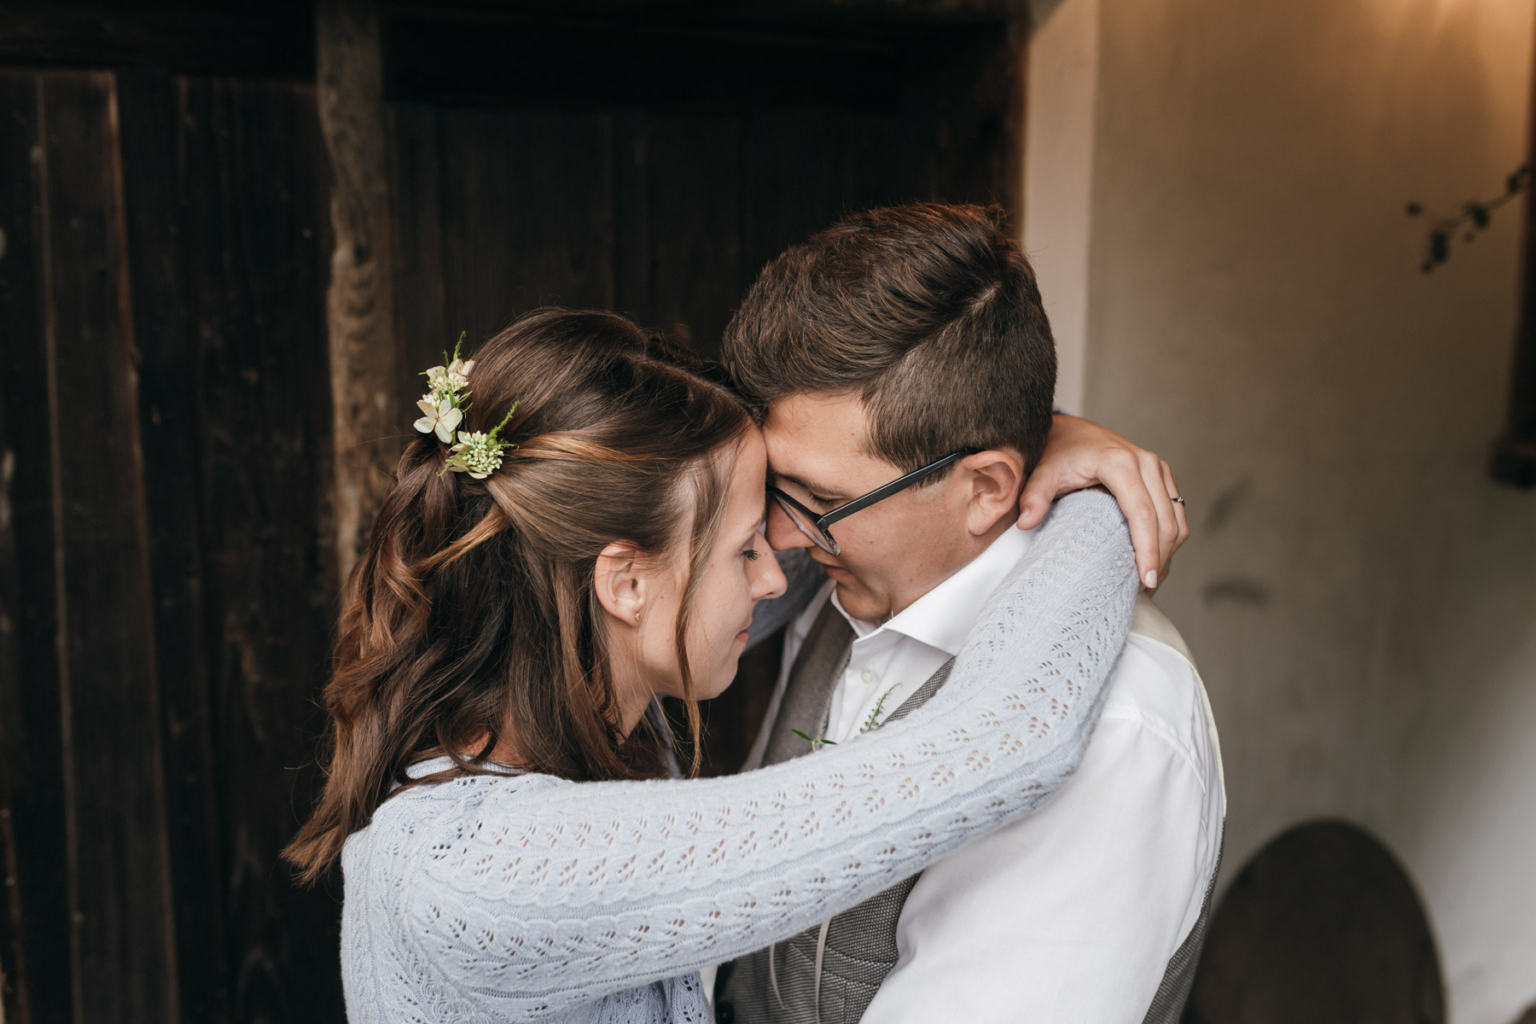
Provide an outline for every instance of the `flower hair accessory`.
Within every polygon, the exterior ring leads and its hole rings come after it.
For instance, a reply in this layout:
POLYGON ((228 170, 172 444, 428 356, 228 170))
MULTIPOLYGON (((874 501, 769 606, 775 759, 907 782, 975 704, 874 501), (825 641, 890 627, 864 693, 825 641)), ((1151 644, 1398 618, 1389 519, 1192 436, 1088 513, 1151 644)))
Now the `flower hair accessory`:
POLYGON ((476 479, 484 479, 501 466, 504 460, 504 453, 517 445, 499 439, 500 432, 512 418, 518 404, 515 400, 503 421, 488 434, 483 432, 457 432, 457 442, 451 449, 452 454, 445 464, 445 469, 457 472, 464 472, 476 479))
POLYGON ((423 434, 435 434, 442 442, 452 445, 444 470, 467 473, 474 479, 484 479, 501 466, 506 451, 517 446, 500 438, 500 432, 510 421, 518 405, 515 401, 500 424, 488 433, 457 430, 470 406, 469 375, 474 367, 474 360, 462 360, 459 355, 465 334, 461 333, 451 357, 444 352, 444 365, 431 367, 423 373, 429 384, 429 390, 417 404, 424 415, 413 423, 414 428, 423 434))

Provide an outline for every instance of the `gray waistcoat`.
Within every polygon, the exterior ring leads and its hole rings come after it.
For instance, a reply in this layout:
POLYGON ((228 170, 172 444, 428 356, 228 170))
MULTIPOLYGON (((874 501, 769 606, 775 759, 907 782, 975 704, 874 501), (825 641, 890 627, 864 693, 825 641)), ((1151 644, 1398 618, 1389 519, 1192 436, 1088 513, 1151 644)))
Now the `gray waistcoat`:
MULTIPOLYGON (((818 927, 721 967, 716 986, 716 1016, 719 1024, 857 1024, 897 959, 896 930, 902 908, 919 876, 914 875, 818 927)), ((764 766, 811 753, 812 745, 795 731, 811 736, 823 735, 833 692, 849 658, 854 632, 829 600, 813 625, 793 665, 763 759, 764 766)), ((1172 958, 1143 1024, 1176 1024, 1190 991, 1208 920, 1214 875, 1196 924, 1172 958)), ((950 659, 884 721, 902 718, 931 698, 944 683, 954 662, 950 659)))

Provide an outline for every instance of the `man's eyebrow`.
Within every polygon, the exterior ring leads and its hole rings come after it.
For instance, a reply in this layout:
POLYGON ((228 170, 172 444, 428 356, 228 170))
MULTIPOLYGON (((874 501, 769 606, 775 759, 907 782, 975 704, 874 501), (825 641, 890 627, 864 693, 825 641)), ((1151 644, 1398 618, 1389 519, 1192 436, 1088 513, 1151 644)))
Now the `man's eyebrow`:
POLYGON ((830 498, 836 498, 846 496, 837 488, 825 487, 788 473, 770 471, 770 478, 775 481, 785 481, 796 485, 804 489, 807 493, 830 498))

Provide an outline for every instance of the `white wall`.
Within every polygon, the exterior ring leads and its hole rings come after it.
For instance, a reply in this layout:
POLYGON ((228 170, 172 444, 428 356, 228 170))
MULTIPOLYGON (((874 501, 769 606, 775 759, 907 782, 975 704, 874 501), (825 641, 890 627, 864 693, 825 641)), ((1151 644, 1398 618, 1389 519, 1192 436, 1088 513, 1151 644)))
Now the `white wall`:
POLYGON ((1048 300, 1084 411, 1162 453, 1178 471, 1196 531, 1159 599, 1199 656, 1223 733, 1230 801, 1226 876, 1289 823, 1338 814, 1370 828, 1398 854, 1423 894, 1439 939, 1455 1024, 1508 1024, 1536 995, 1536 494, 1512 492, 1485 479, 1487 451, 1504 415, 1514 333, 1519 210, 1504 211, 1488 234, 1428 278, 1418 272, 1424 227, 1402 215, 1409 198, 1452 209, 1465 199, 1493 194, 1524 154, 1533 34, 1531 0, 1041 0, 1032 48, 1025 230, 1048 300), (1073 121, 1050 109, 1075 73, 1073 121), (1071 43, 1063 54, 1040 53, 1055 37, 1071 43), (1066 67, 1055 87, 1039 79, 1066 67))

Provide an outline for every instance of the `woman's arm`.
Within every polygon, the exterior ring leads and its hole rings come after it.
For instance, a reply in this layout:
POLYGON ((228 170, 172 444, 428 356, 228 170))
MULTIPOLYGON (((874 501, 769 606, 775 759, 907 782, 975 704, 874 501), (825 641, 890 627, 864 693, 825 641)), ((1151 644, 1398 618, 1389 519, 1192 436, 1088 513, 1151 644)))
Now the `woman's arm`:
POLYGON ((1101 485, 1114 495, 1128 521, 1138 567, 1138 577, 1149 590, 1154 590, 1166 579, 1174 553, 1190 535, 1188 521, 1172 469, 1167 462, 1107 428, 1078 417, 1057 413, 1042 458, 1031 474, 1021 495, 1019 527, 1030 530, 1044 518, 1052 501, 1070 492, 1101 485))
POLYGON ((984 609, 946 684, 920 712, 859 740, 741 776, 677 782, 554 784, 540 778, 473 779, 408 792, 382 806, 369 831, 385 828, 348 866, 348 899, 355 898, 353 864, 392 876, 365 883, 370 899, 395 902, 385 917, 414 962, 434 965, 444 983, 496 1019, 534 1019, 611 993, 730 958, 792 935, 909 876, 967 839, 1036 807, 1073 772, 1086 747, 1110 672, 1127 634, 1136 590, 1134 561, 1123 521, 1111 498, 1090 492, 1061 501, 1029 551, 984 609))
MULTIPOLYGON (((1101 485, 1114 495, 1128 523, 1138 566, 1137 576, 1150 591, 1166 579, 1174 553, 1190 535, 1183 504, 1173 501, 1180 493, 1169 463, 1110 430, 1082 418, 1057 413, 1042 458, 1032 472, 1021 495, 1019 526, 1027 530, 1039 525, 1056 499, 1078 490, 1101 485)), ((750 629, 749 650, 799 614, 827 578, 801 548, 776 553, 789 584, 784 596, 759 604, 750 629)))

